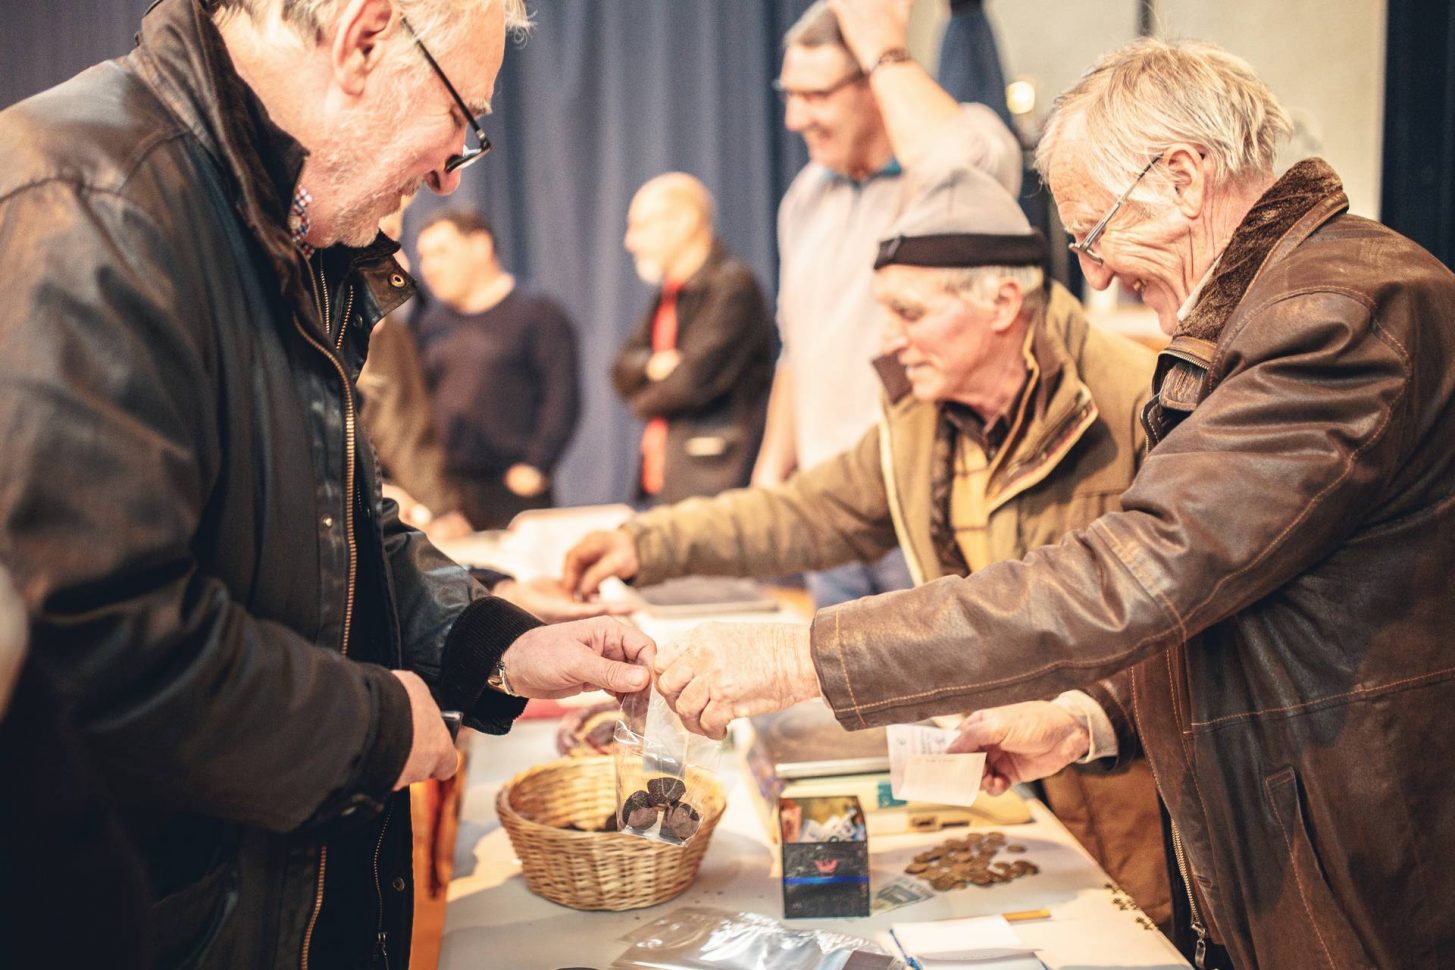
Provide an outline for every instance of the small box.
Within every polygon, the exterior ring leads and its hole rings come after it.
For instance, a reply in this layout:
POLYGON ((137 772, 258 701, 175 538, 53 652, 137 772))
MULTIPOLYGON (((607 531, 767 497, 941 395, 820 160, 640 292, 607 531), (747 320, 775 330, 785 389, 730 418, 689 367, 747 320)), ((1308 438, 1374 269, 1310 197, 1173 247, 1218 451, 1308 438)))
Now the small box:
POLYGON ((819 796, 781 799, 779 805, 785 918, 867 917, 870 913, 870 896, 867 827, 859 800, 852 796, 819 796))

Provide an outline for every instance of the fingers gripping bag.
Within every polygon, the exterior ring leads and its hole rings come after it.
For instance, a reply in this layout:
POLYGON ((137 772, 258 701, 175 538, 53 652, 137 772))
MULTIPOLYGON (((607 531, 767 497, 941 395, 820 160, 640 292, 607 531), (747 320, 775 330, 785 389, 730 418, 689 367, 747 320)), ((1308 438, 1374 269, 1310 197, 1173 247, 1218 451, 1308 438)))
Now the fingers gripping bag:
POLYGON ((624 699, 614 738, 618 821, 621 832, 664 843, 679 845, 691 841, 701 828, 707 789, 722 790, 717 772, 722 743, 690 733, 656 689, 646 689, 624 699))

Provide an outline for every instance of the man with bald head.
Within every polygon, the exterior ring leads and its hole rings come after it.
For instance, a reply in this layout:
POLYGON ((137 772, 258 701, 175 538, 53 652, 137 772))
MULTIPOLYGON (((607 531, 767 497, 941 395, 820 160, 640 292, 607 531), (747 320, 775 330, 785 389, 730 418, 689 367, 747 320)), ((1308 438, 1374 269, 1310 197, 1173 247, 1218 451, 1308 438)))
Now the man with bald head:
POLYGON ((646 426, 642 437, 638 497, 647 503, 670 502, 693 495, 709 495, 746 484, 761 440, 775 352, 774 326, 768 305, 750 268, 730 254, 714 234, 714 201, 702 182, 685 173, 667 173, 642 185, 630 205, 625 245, 643 281, 657 288, 650 306, 613 364, 612 378, 617 391, 646 426))
MULTIPOLYGON (((33 669, 51 684, 142 858, 146 885, 129 898, 148 905, 152 965, 216 968, 407 966, 411 909, 409 783, 453 774, 457 757, 440 708, 491 734, 506 732, 529 696, 563 696, 589 685, 622 691, 645 685, 645 671, 622 661, 652 656, 651 642, 605 617, 549 627, 482 589, 380 500, 377 465, 359 422, 356 382, 373 325, 414 291, 377 222, 421 186, 446 195, 489 146, 474 116, 488 108, 508 26, 525 20, 518 0, 160 0, 146 13, 135 50, 0 113, 0 260, 6 267, 7 299, 0 307, 0 556, 25 604, 33 669)), ((39 885, 24 868, 5 873, 16 886, 39 885)), ((33 773, 5 779, 19 787, 37 783, 33 773)), ((93 965, 58 955, 46 965, 93 965)))

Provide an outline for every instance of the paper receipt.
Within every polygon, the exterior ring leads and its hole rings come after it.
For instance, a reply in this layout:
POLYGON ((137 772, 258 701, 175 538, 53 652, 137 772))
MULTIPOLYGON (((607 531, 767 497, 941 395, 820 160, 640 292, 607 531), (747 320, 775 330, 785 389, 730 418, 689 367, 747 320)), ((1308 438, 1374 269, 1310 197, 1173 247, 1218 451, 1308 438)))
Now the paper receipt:
POLYGON ((946 754, 946 749, 956 735, 957 731, 919 725, 890 725, 886 731, 890 762, 891 790, 897 799, 967 807, 973 804, 979 792, 985 759, 984 753, 968 753, 946 754))

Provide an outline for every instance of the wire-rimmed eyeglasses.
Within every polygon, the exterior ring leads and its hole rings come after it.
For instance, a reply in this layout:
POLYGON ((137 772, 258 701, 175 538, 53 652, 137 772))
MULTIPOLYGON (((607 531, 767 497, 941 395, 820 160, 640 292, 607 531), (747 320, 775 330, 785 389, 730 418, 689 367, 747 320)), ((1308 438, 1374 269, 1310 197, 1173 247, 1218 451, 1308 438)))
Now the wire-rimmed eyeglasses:
POLYGON ((1119 210, 1145 175, 1162 159, 1163 155, 1159 154, 1148 163, 1131 184, 1116 200, 1108 212, 1093 227, 1080 242, 1073 241, 1067 245, 1071 252, 1085 257, 1097 265, 1104 265, 1102 257, 1092 249, 1119 210))
POLYGON ((458 171, 472 164, 491 152, 493 146, 469 107, 447 77, 407 19, 401 15, 400 22, 422 54, 458 107, 477 138, 478 148, 466 148, 460 153, 449 156, 444 167, 447 173, 458 171))
POLYGON ((770 83, 772 87, 782 101, 786 104, 791 97, 798 97, 810 102, 820 102, 842 89, 867 79, 867 75, 862 72, 855 72, 846 76, 824 88, 818 89, 796 89, 785 87, 781 80, 775 79, 770 83))

